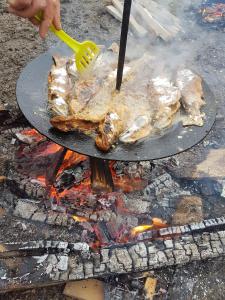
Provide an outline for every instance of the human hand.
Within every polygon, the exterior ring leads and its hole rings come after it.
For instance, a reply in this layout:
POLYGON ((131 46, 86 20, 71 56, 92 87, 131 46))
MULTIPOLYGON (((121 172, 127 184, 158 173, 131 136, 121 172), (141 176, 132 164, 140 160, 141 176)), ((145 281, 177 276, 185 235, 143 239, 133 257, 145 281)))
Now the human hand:
POLYGON ((33 24, 39 26, 39 33, 42 38, 46 38, 45 37, 51 24, 53 24, 57 30, 61 30, 60 13, 60 0, 8 0, 9 6, 9 12, 16 15, 24 18, 28 18, 33 24), (34 16, 41 11, 43 12, 43 18, 41 22, 37 21, 34 16))

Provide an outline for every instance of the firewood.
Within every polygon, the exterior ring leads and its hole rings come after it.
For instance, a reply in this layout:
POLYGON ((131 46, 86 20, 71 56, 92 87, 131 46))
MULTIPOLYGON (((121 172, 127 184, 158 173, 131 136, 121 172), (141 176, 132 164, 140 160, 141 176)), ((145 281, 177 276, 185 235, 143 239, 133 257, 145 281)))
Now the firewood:
MULTIPOLYGON (((161 5, 153 1, 143 0, 138 1, 134 1, 133 3, 130 21, 130 25, 133 32, 138 37, 146 36, 148 31, 155 34, 156 36, 160 36, 163 40, 167 41, 171 39, 176 36, 178 32, 182 30, 180 24, 180 20, 161 5)), ((121 21, 122 19, 123 8, 122 3, 118 0, 112 0, 112 5, 106 8, 109 13, 118 20, 121 21)))
POLYGON ((150 32, 154 31, 156 35, 161 37, 162 39, 166 41, 170 40, 173 36, 170 32, 159 23, 151 14, 148 10, 137 3, 133 3, 133 10, 135 14, 137 14, 138 17, 143 20, 145 26, 150 32))
MULTIPOLYGON (((117 19, 117 20, 122 21, 122 20, 123 7, 119 0, 113 0, 112 2, 114 6, 107 6, 106 8, 109 13, 117 19)), ((147 35, 147 30, 139 24, 137 22, 132 14, 131 13, 130 21, 130 25, 131 29, 135 35, 139 37, 143 37, 147 35)))

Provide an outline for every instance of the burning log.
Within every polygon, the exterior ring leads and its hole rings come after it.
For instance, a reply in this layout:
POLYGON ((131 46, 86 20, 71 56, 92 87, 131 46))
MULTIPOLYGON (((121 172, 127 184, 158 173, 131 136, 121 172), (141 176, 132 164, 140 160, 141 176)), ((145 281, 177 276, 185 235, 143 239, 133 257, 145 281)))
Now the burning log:
POLYGON ((96 192, 112 192, 114 189, 114 187, 111 172, 109 168, 108 162, 101 159, 91 158, 90 159, 91 173, 91 177, 92 189, 96 192))
MULTIPOLYGON (((173 228, 161 229, 161 238, 153 241, 148 241, 115 245, 102 248, 97 251, 90 250, 86 243, 72 243, 56 241, 38 241, 16 244, 2 243, 0 246, 0 259, 1 273, 0 288, 1 292, 18 287, 23 287, 36 284, 48 284, 60 281, 66 281, 93 278, 114 274, 120 274, 150 270, 168 266, 183 264, 198 260, 203 260, 220 256, 225 254, 225 219, 206 220, 203 224, 205 229, 195 229, 200 227, 196 224, 187 227, 190 230, 176 238, 164 235, 173 232, 173 228), (14 259, 14 272, 11 272, 6 262, 13 257, 14 259), (219 230, 221 225, 224 230, 219 230)), ((180 228, 180 232, 184 229, 180 228)))

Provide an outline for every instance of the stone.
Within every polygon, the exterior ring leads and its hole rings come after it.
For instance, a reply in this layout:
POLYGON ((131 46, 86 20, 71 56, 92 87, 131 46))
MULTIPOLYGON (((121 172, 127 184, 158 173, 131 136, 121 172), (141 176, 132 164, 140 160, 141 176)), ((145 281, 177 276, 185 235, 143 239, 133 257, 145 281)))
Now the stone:
POLYGON ((38 206, 32 203, 24 202, 26 201, 19 200, 17 203, 16 207, 13 213, 16 216, 26 219, 30 219, 34 213, 34 212, 38 210, 38 206))
POLYGON ((63 293, 64 295, 72 298, 76 298, 78 300, 104 300, 104 283, 101 281, 94 279, 87 279, 89 280, 84 280, 80 281, 72 282, 67 283, 64 289, 63 293))
POLYGON ((182 225, 201 222, 203 219, 202 204, 202 200, 200 197, 194 196, 183 196, 179 203, 178 204, 175 212, 172 217, 172 224, 175 225, 182 225))

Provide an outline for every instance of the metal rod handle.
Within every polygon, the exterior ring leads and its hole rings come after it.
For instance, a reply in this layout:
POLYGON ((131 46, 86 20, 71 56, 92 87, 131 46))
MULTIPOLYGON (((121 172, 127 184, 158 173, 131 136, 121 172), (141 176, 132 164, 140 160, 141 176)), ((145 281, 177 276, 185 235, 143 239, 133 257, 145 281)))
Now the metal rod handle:
POLYGON ((118 90, 120 90, 122 82, 124 65, 125 59, 126 49, 128 32, 129 28, 130 13, 131 11, 132 0, 124 0, 123 18, 122 23, 121 32, 120 43, 120 47, 118 63, 117 75, 116 88, 118 90))

